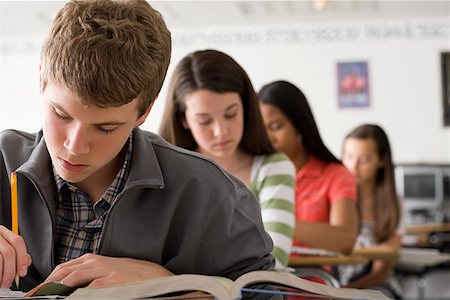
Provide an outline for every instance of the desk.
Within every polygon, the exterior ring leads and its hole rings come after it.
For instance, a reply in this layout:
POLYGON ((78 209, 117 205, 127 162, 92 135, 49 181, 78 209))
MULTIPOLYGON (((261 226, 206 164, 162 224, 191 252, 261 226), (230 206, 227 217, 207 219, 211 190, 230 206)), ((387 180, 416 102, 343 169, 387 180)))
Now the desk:
POLYGON ((294 267, 308 266, 327 265, 357 264, 366 263, 371 260, 379 259, 388 260, 397 258, 399 253, 398 251, 394 251, 390 249, 384 248, 356 248, 351 255, 327 256, 313 256, 291 255, 289 259, 289 266, 294 267))
POLYGON ((376 247, 372 248, 358 248, 354 249, 352 255, 361 256, 366 258, 370 260, 374 260, 378 259, 385 260, 397 259, 399 255, 399 250, 394 250, 389 248, 381 247, 376 247))
POLYGON ((438 266, 446 263, 450 263, 450 254, 440 252, 436 249, 429 249, 407 248, 403 248, 401 251, 400 257, 397 263, 397 267, 410 270, 421 270, 427 268, 438 266))
POLYGON ((298 255, 296 256, 291 256, 289 259, 289 266, 294 267, 310 266, 327 265, 355 264, 365 263, 368 262, 368 259, 362 256, 354 255, 330 256, 304 256, 298 255))
POLYGON ((419 234, 426 233, 428 234, 434 232, 441 232, 450 231, 450 223, 444 223, 440 224, 436 223, 437 224, 420 224, 407 226, 405 230, 405 234, 419 234))
POLYGON ((446 252, 446 250, 450 249, 450 223, 444 223, 438 224, 420 224, 408 226, 405 230, 405 235, 403 236, 402 243, 404 246, 417 247, 422 247, 424 248, 431 247, 439 249, 443 252, 446 252))
MULTIPOLYGON (((443 275, 448 278, 448 272, 450 265, 450 254, 440 252, 436 249, 410 248, 402 248, 399 259, 395 267, 396 277, 400 279, 402 282, 411 278, 415 278, 415 284, 417 289, 418 299, 422 299, 427 298, 426 290, 431 290, 427 283, 426 276, 433 272, 441 272, 444 270, 448 270, 443 275)), ((442 279, 445 281, 449 279, 442 279)))

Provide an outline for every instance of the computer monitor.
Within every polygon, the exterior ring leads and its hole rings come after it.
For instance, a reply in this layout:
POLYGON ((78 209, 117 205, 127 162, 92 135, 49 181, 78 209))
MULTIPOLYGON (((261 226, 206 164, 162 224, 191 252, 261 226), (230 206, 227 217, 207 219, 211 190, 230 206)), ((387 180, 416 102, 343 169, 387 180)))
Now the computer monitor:
POLYGON ((438 165, 397 165, 395 169, 396 185, 397 191, 406 209, 410 211, 436 211, 442 208, 444 200, 444 168, 438 165))

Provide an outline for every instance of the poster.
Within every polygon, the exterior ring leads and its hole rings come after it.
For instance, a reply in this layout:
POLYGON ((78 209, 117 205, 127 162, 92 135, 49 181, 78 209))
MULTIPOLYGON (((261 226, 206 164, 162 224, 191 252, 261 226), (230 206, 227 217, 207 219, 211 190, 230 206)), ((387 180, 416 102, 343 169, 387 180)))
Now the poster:
POLYGON ((337 65, 338 100, 338 104, 339 108, 358 107, 369 107, 370 103, 370 96, 369 81, 368 66, 368 62, 338 62, 337 65))

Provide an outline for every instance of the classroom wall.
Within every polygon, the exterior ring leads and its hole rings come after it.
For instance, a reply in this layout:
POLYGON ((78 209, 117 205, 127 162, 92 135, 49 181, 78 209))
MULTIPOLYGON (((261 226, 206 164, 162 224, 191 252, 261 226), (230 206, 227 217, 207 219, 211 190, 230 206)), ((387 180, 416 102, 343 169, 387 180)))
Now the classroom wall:
MULTIPOLYGON (((431 18, 414 18, 398 20, 382 20, 320 23, 314 22, 303 22, 272 25, 222 26, 179 28, 171 28, 174 42, 172 62, 169 68, 168 79, 176 63, 187 53, 199 49, 213 48, 224 51, 234 57, 248 72, 256 89, 273 80, 283 79, 291 81, 301 88, 309 100, 324 142, 339 157, 342 140, 347 132, 361 123, 371 122, 381 124, 388 133, 392 144, 395 162, 427 162, 450 163, 450 127, 443 127, 443 109, 440 55, 441 51, 450 51, 450 18, 431 18), (351 108, 338 108, 336 63, 367 60, 369 68, 370 102, 369 107, 351 108)), ((38 79, 39 49, 45 33, 5 37, 0 40, 0 130, 13 127, 36 132, 40 127, 40 103, 38 79)), ((150 116, 142 128, 157 131, 161 118, 168 78, 150 116)))

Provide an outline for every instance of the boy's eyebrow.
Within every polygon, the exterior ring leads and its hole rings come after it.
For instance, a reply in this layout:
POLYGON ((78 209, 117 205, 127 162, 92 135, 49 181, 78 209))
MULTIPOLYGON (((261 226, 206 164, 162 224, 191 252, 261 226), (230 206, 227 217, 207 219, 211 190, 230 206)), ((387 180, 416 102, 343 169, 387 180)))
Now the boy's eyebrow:
MULTIPOLYGON (((106 122, 92 123, 93 126, 116 126, 126 124, 126 122, 112 121, 108 121, 110 122, 106 122)), ((70 117, 71 117, 60 105, 50 100, 49 102, 55 107, 66 115, 70 117)))
POLYGON ((92 125, 97 126, 110 126, 114 125, 114 126, 126 124, 126 122, 111 121, 111 122, 96 123, 92 123, 92 125))
POLYGON ((49 100, 50 104, 55 107, 59 110, 65 114, 69 116, 69 115, 59 104, 54 102, 51 100, 49 100))

